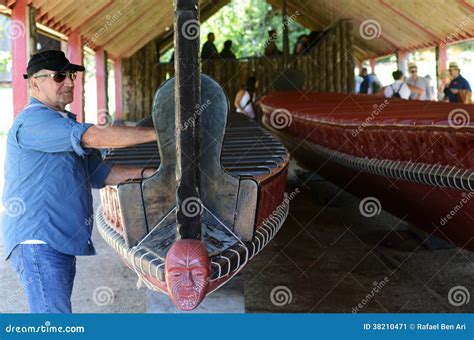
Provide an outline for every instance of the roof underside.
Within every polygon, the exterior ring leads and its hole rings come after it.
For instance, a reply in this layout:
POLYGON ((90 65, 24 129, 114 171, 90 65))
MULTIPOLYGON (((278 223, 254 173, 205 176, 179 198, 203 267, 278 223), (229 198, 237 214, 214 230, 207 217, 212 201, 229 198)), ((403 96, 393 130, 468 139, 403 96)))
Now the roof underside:
MULTIPOLYGON (((294 18, 310 30, 322 30, 340 19, 352 19, 354 26, 354 35, 355 55, 359 60, 388 54, 398 50, 411 50, 434 46, 440 43, 474 38, 474 0, 336 0, 287 0, 288 16, 298 13, 294 18)), ((67 35, 79 29, 89 47, 103 47, 112 57, 129 57, 153 39, 162 40, 164 44, 172 43, 174 10, 172 0, 29 0, 30 4, 37 9, 36 21, 67 35)), ((201 20, 206 20, 231 0, 201 0, 201 20)), ((15 4, 16 0, 0 0, 0 3, 11 8, 15 4)), ((266 0, 277 8, 282 8, 282 0, 266 0)))

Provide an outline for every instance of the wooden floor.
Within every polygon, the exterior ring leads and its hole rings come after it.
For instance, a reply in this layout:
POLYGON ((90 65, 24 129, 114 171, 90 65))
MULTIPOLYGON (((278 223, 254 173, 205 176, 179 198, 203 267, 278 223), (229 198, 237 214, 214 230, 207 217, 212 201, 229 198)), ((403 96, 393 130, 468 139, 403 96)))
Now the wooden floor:
POLYGON ((292 162, 287 192, 300 192, 290 203, 290 214, 279 234, 267 248, 245 269, 244 278, 247 312, 294 312, 305 313, 334 312, 347 313, 422 312, 426 313, 447 312, 465 313, 474 311, 474 300, 457 307, 452 305, 448 298, 449 290, 463 289, 473 296, 474 253, 457 248, 438 250, 428 250, 406 223, 382 211, 380 215, 371 218, 363 217, 359 211, 359 200, 316 175, 305 171, 292 162))

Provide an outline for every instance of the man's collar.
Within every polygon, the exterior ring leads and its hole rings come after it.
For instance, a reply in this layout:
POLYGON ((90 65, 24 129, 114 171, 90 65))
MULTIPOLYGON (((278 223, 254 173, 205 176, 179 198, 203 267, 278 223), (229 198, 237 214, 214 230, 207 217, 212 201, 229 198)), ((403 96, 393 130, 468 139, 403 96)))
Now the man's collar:
MULTIPOLYGON (((40 104, 44 105, 50 109, 57 112, 61 112, 59 111, 54 109, 45 104, 36 98, 31 96, 29 99, 29 105, 34 104, 40 104)), ((77 116, 77 115, 67 110, 62 111, 65 113, 66 113, 69 118, 76 120, 77 116)))

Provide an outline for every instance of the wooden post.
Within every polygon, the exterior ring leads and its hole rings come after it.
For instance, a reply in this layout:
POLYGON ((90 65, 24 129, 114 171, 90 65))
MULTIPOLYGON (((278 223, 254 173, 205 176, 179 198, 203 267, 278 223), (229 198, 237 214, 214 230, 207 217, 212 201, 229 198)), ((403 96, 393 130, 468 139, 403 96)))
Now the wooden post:
POLYGON ((282 8, 283 33, 283 47, 284 65, 285 69, 288 68, 290 54, 289 39, 289 35, 287 9, 287 4, 286 0, 281 0, 283 1, 282 8))
POLYGON ((10 26, 7 32, 7 37, 12 39, 12 77, 13 99, 13 115, 15 118, 27 103, 28 99, 28 82, 22 77, 26 72, 29 54, 29 41, 28 32, 30 28, 27 11, 28 11, 27 0, 18 0, 12 10, 10 26))
POLYGON ((375 73, 376 63, 376 59, 374 58, 370 58, 369 60, 371 69, 371 73, 375 73))
POLYGON ((436 71, 437 78, 438 80, 440 76, 443 71, 446 71, 447 67, 447 49, 445 44, 439 44, 441 45, 437 45, 435 50, 436 56, 436 71))
POLYGON ((348 20, 344 20, 342 24, 344 29, 344 33, 345 39, 344 38, 345 45, 344 50, 345 60, 344 60, 346 72, 346 89, 345 93, 353 93, 355 88, 355 78, 354 74, 355 62, 353 52, 353 26, 352 21, 348 20))
POLYGON ((189 202, 200 204, 199 152, 200 120, 199 115, 195 116, 196 106, 200 105, 201 89, 201 84, 199 62, 199 34, 190 36, 181 28, 190 21, 198 22, 199 14, 198 0, 178 0, 174 2, 176 7, 175 28, 175 58, 176 80, 175 94, 176 112, 175 122, 177 162, 176 167, 176 180, 177 184, 176 195, 177 202, 176 219, 179 238, 200 240, 202 235, 201 226, 202 211, 196 215, 187 213, 189 202), (186 129, 180 127, 191 119, 196 122, 186 129))
POLYGON ((108 110, 107 89, 107 76, 106 65, 107 63, 104 49, 101 47, 96 49, 95 59, 96 61, 96 79, 97 101, 97 118, 99 124, 105 124, 109 122, 108 110))
MULTIPOLYGON (((85 119, 84 114, 84 72, 78 72, 78 76, 74 82, 74 101, 70 105, 70 111, 77 115, 77 120, 80 122, 84 122, 85 119)), ((69 35, 68 40, 68 45, 67 56, 70 62, 74 64, 83 65, 83 40, 80 31, 76 30, 69 35)))
POLYGON ((408 55, 406 51, 404 51, 398 50, 396 53, 398 69, 406 75, 407 71, 408 55))
POLYGON ((334 64, 334 91, 338 93, 343 93, 344 81, 341 76, 342 62, 341 41, 343 37, 342 36, 341 22, 338 22, 335 27, 335 33, 334 31, 335 37, 333 42, 334 64))
POLYGON ((334 68, 335 60, 333 52, 334 38, 335 38, 334 31, 334 27, 327 35, 325 38, 326 40, 325 44, 326 48, 326 78, 327 76, 326 83, 326 91, 330 92, 334 92, 334 87, 335 89, 334 82, 334 68))
POLYGON ((114 60, 114 83, 115 91, 115 115, 114 119, 117 120, 121 120, 122 118, 123 107, 122 104, 122 65, 121 58, 119 57, 114 60))

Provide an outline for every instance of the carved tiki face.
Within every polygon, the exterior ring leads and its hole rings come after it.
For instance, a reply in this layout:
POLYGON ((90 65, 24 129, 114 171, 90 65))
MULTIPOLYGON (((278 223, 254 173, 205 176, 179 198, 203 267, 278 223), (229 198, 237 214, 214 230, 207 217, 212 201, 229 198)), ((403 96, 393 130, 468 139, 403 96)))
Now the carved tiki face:
POLYGON ((172 301, 179 310, 192 310, 199 305, 206 295, 209 286, 210 268, 210 261, 206 247, 200 240, 184 239, 175 242, 168 252, 165 264, 166 281, 169 295, 172 301))

